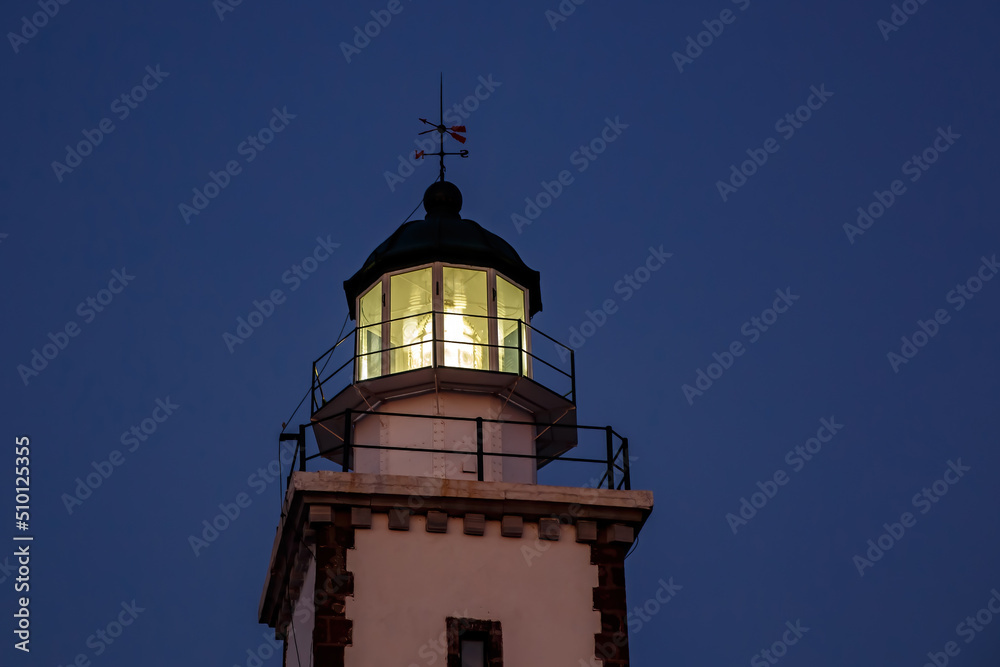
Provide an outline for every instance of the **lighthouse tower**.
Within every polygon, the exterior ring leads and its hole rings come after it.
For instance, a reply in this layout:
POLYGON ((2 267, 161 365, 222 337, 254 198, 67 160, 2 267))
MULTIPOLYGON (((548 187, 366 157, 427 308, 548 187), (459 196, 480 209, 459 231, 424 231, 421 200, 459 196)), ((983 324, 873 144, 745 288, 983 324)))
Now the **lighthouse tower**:
POLYGON ((425 216, 400 225, 344 284, 349 311, 357 327, 312 364, 311 421, 281 439, 297 440, 298 471, 291 473, 259 609, 259 619, 284 640, 285 667, 456 667, 629 665, 624 559, 652 508, 652 493, 630 490, 628 441, 610 426, 587 426, 577 422, 574 353, 529 324, 542 306, 539 277, 506 241, 461 215, 462 194, 442 177, 424 193, 425 216), (549 486, 538 481, 561 466, 579 476, 580 486, 549 486))

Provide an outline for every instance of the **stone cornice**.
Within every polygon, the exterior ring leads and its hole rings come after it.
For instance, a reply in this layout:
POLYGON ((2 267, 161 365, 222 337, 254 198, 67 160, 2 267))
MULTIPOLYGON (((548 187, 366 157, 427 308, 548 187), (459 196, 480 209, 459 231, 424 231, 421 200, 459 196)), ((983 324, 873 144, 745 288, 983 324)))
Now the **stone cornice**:
POLYGON ((653 499, 651 491, 631 491, 498 482, 485 482, 440 478, 317 471, 293 473, 285 500, 282 522, 277 531, 259 609, 259 621, 276 627, 289 613, 296 581, 303 576, 302 546, 313 542, 313 524, 332 522, 338 510, 348 525, 359 511, 400 515, 439 513, 455 517, 480 515, 488 521, 518 518, 523 522, 557 519, 560 524, 585 524, 597 543, 632 542, 652 510, 653 499))

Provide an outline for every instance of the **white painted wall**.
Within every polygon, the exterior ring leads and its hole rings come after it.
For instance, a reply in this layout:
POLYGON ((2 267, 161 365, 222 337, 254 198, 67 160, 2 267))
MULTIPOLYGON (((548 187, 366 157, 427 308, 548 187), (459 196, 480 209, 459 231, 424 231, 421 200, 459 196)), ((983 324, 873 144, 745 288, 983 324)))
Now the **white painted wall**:
POLYGON ((560 542, 537 541, 537 526, 526 523, 523 538, 501 538, 498 521, 488 521, 485 536, 464 536, 462 519, 452 517, 446 534, 426 533, 424 516, 413 516, 410 531, 388 531, 386 515, 375 515, 372 530, 356 530, 355 549, 347 551, 347 567, 354 573, 355 596, 347 598, 346 613, 353 622, 353 645, 346 649, 346 663, 352 667, 444 667, 446 660, 444 633, 448 615, 502 622, 504 663, 514 666, 546 665, 574 667, 594 656, 594 634, 600 631, 600 613, 593 609, 593 587, 598 584, 597 566, 590 563, 590 545, 575 543, 575 528, 564 526, 560 542), (541 546, 544 551, 527 560, 523 550, 541 546))
MULTIPOLYGON (((353 471, 365 473, 420 476, 476 480, 476 422, 368 415, 355 424, 354 441, 360 444, 441 449, 470 450, 470 455, 355 449, 353 471)), ((532 421, 529 413, 490 395, 443 391, 389 401, 378 407, 381 411, 414 414, 442 414, 455 417, 479 417, 517 421, 532 421)), ((534 454, 534 427, 530 425, 484 423, 484 451, 534 454)), ((503 481, 523 483, 537 483, 536 462, 532 459, 485 457, 484 462, 484 481, 503 481)))

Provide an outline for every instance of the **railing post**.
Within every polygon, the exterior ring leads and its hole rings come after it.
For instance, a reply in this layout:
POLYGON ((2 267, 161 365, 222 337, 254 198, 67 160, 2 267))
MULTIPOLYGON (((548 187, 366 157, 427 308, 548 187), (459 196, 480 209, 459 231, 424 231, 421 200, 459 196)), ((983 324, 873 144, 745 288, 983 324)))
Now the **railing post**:
MULTIPOLYGON (((438 366, 438 355, 437 351, 439 342, 437 332, 437 311, 431 311, 432 319, 432 367, 437 368, 438 366)), ((443 348, 444 343, 441 343, 443 348)))
POLYGON ((317 377, 316 366, 315 361, 312 366, 313 368, 313 373, 311 379, 311 407, 312 411, 311 414, 315 414, 316 410, 317 410, 315 398, 316 387, 317 377))
POLYGON ((575 386, 575 357, 574 350, 570 350, 571 372, 570 374, 571 378, 571 384, 572 402, 575 406, 576 401, 575 386))
POLYGON ((623 483, 625 490, 631 490, 630 481, 630 470, 628 444, 628 438, 623 438, 623 442, 622 449, 624 478, 623 483))
POLYGON ((307 468, 306 467, 306 424, 299 424, 298 444, 299 464, 299 470, 304 472, 307 468))
POLYGON ((285 485, 287 491, 294 468, 295 458, 296 456, 300 458, 300 470, 305 470, 304 463, 304 437, 305 425, 300 425, 298 434, 284 433, 279 434, 279 443, 278 454, 280 463, 282 454, 281 447, 281 443, 288 441, 295 441, 296 445, 295 449, 296 453, 291 463, 285 485))
POLYGON ((352 413, 351 409, 346 409, 344 413, 343 453, 342 460, 342 472, 348 472, 350 468, 350 458, 351 452, 350 445, 351 441, 352 413))
POLYGON ((477 442, 477 477, 478 481, 484 481, 484 459, 483 436, 483 417, 477 417, 476 420, 477 442))
POLYGON ((521 348, 521 320, 517 320, 517 349, 513 351, 517 356, 517 375, 524 375, 524 364, 522 363, 521 348))
POLYGON ((607 463, 608 488, 614 490, 614 462, 613 439, 613 429, 609 424, 606 428, 607 463))

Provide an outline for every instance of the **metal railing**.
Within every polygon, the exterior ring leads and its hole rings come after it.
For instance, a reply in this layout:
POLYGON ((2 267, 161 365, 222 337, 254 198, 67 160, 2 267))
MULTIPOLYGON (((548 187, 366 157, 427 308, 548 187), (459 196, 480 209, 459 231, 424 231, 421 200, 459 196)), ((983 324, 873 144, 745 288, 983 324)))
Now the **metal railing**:
POLYGON ((480 417, 457 417, 358 410, 349 409, 313 422, 313 426, 331 420, 343 420, 343 434, 333 434, 342 443, 336 447, 309 455, 306 454, 306 424, 299 425, 298 433, 281 434, 279 441, 295 441, 298 446, 289 471, 294 470, 296 461, 300 471, 307 471, 307 460, 341 454, 341 470, 345 472, 352 470, 354 450, 361 449, 415 452, 476 456, 477 481, 484 481, 484 462, 487 457, 493 457, 536 460, 539 468, 554 461, 560 461, 602 465, 602 475, 594 487, 622 490, 631 490, 628 439, 620 435, 610 426, 595 426, 488 419, 480 417), (373 415, 467 422, 475 423, 475 449, 446 449, 358 443, 354 436, 354 424, 356 419, 365 415, 373 415), (533 426, 536 430, 536 439, 550 429, 567 428, 578 429, 588 432, 604 431, 604 459, 565 456, 561 454, 548 455, 495 452, 484 451, 483 425, 488 423, 533 426))
POLYGON ((561 343, 523 320, 440 311, 427 311, 414 315, 410 315, 352 329, 313 362, 311 380, 311 405, 313 414, 326 403, 328 382, 339 376, 343 381, 347 369, 351 370, 350 380, 344 385, 429 367, 471 368, 447 363, 448 346, 473 346, 487 351, 487 367, 474 369, 486 372, 497 372, 529 377, 575 404, 575 361, 573 349, 561 343), (503 321, 517 323, 517 345, 502 344, 497 333, 498 343, 449 339, 440 335, 445 317, 456 317, 487 320, 487 340, 503 321), (428 317, 430 322, 430 338, 392 345, 390 336, 384 334, 396 323, 428 317), (398 351, 425 345, 431 347, 430 362, 398 369, 394 368, 393 357, 398 351), (564 370, 539 354, 541 340, 535 340, 536 345, 529 345, 529 332, 553 343, 555 352, 561 357, 568 353, 569 371, 564 370), (362 353, 359 349, 359 334, 376 328, 379 332, 379 349, 362 353), (380 355, 379 373, 361 379, 358 367, 365 359, 375 354, 380 355), (508 371, 501 368, 502 350, 511 350, 517 359, 517 369, 508 371), (327 375, 322 374, 336 357, 344 360, 327 375), (557 389, 539 377, 540 372, 563 386, 557 389), (388 364, 390 372, 381 372, 388 364), (391 345, 381 346, 388 339, 391 345))

